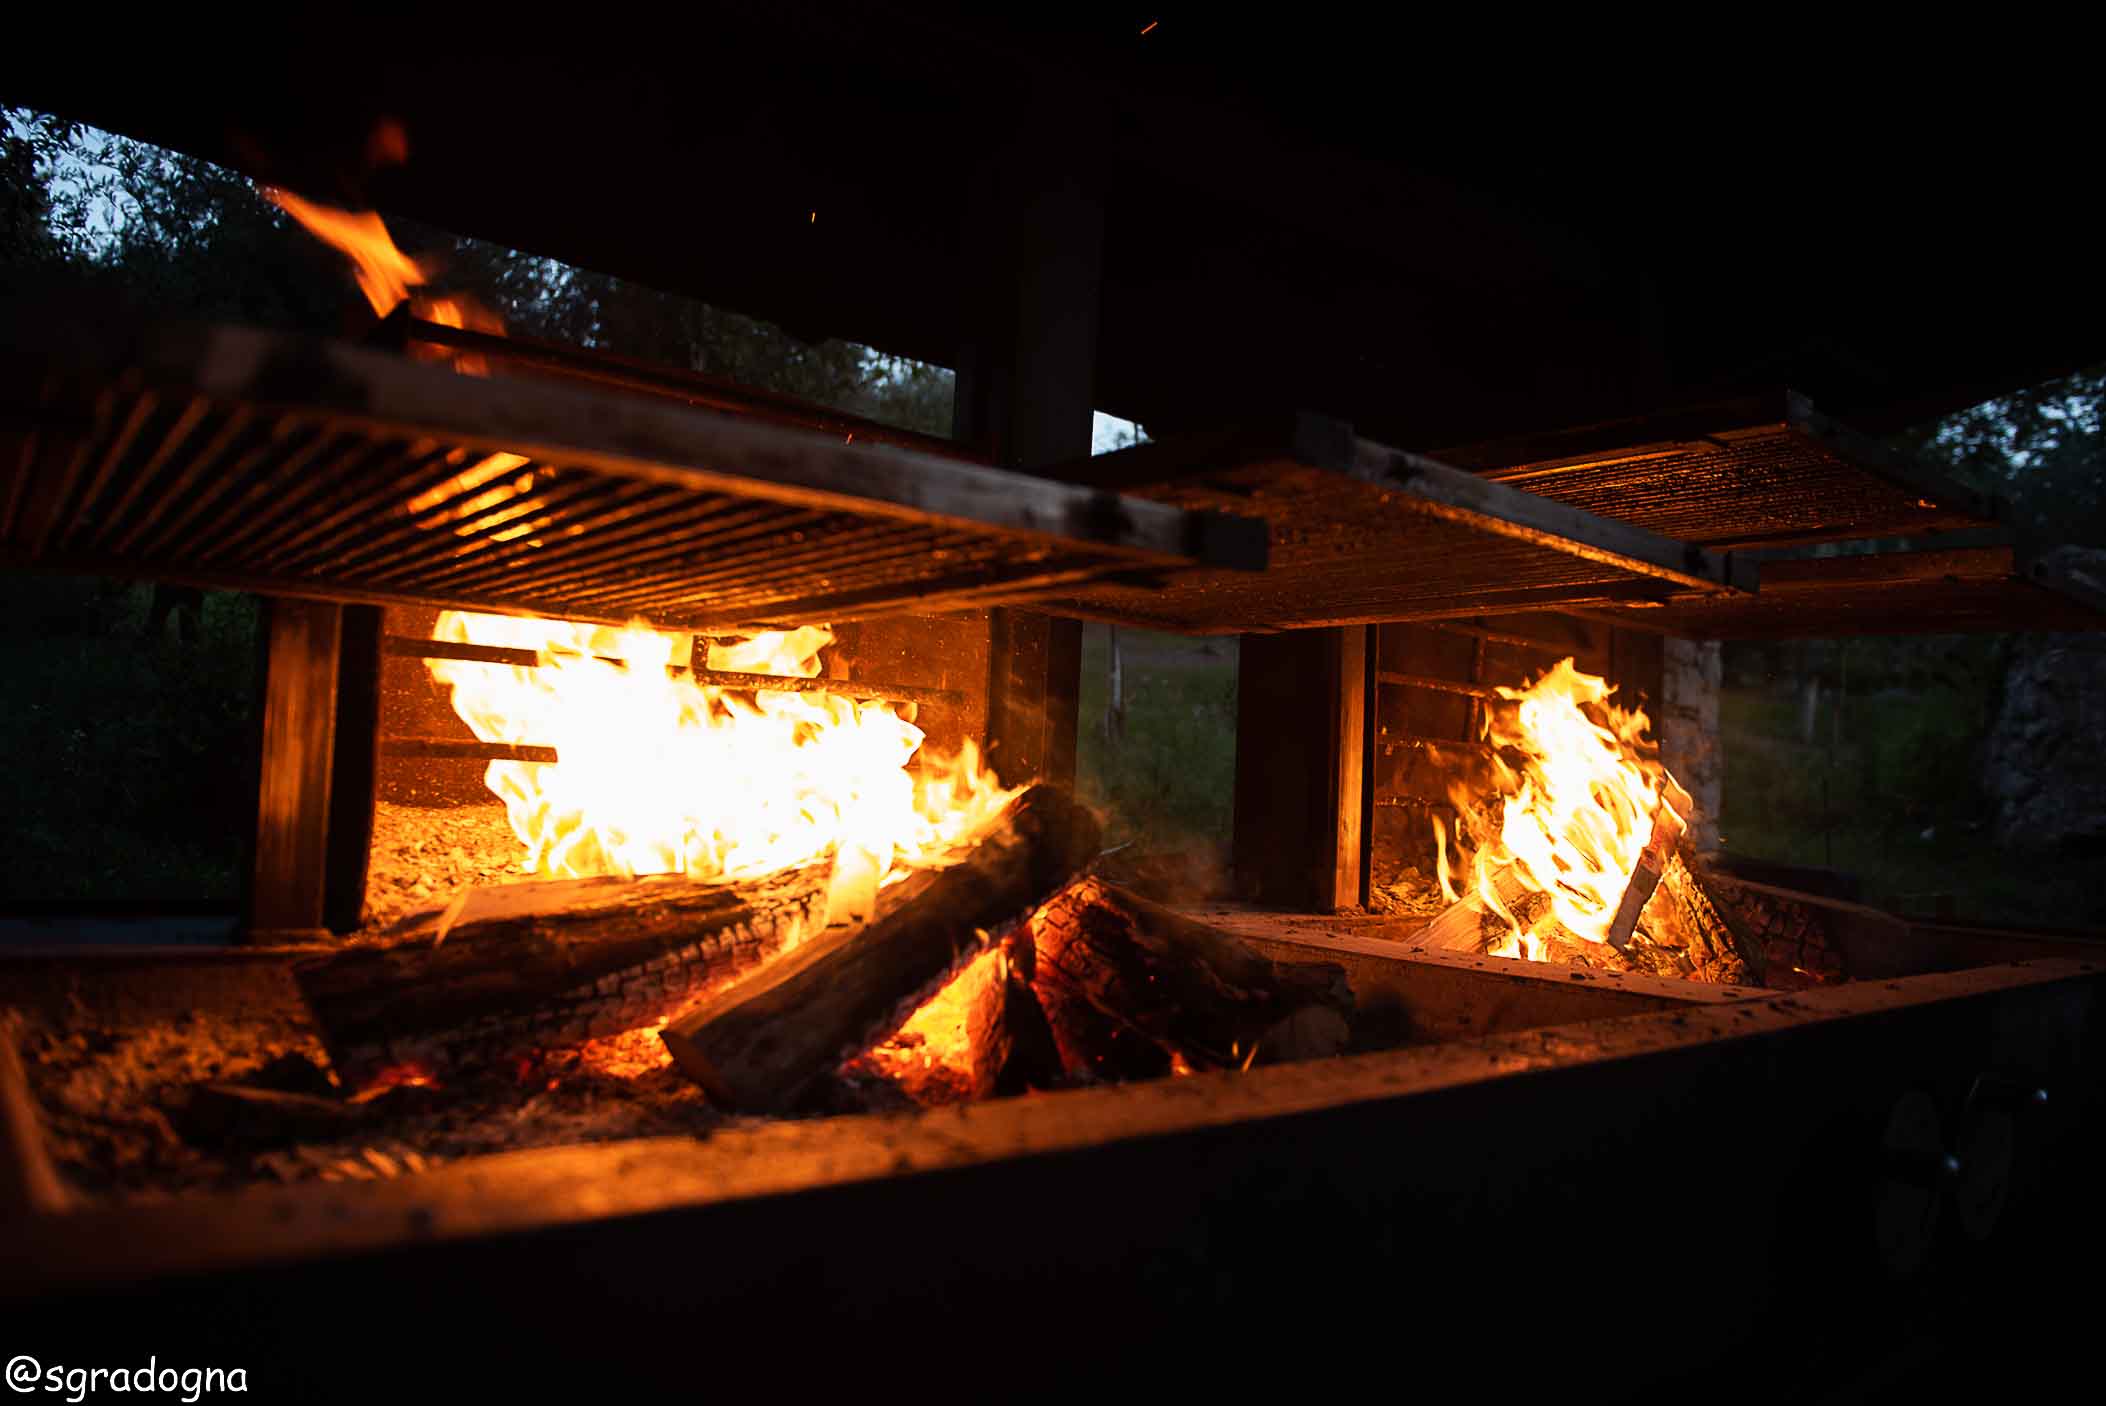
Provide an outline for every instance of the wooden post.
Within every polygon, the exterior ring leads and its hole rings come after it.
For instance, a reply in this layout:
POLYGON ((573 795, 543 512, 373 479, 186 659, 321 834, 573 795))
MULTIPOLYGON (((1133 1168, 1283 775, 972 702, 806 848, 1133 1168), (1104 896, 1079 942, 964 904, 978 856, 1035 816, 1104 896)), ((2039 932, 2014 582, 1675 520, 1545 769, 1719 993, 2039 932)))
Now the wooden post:
POLYGON ((1242 636, 1239 665, 1234 860, 1238 889, 1249 901, 1307 911, 1334 911, 1364 904, 1367 884, 1368 778, 1369 626, 1349 627, 1242 636))
POLYGON ((255 943, 311 941, 324 933, 331 772, 334 753, 343 607, 334 604, 274 597, 266 599, 257 818, 245 906, 244 938, 255 943))
POLYGON ((1005 784, 1014 786, 1041 779, 1072 786, 1075 772, 1081 644, 1080 623, 1025 611, 1001 609, 990 611, 989 760, 1005 784))
MULTIPOLYGON (((954 414, 955 437, 989 447, 1003 466, 1030 471, 1085 457, 1090 453, 1104 219, 1102 203, 1080 180, 1081 159, 1043 132, 1019 137, 1008 160, 981 182, 989 197, 974 211, 963 244, 980 262, 967 274, 980 314, 973 341, 960 353, 954 414)), ((1006 785, 1041 779, 1073 784, 1081 649, 1081 623, 1008 608, 990 611, 989 759, 1006 785)))
POLYGON ((338 934, 354 931, 362 921, 374 815, 380 711, 384 608, 370 605, 350 605, 342 608, 326 842, 324 924, 338 934))

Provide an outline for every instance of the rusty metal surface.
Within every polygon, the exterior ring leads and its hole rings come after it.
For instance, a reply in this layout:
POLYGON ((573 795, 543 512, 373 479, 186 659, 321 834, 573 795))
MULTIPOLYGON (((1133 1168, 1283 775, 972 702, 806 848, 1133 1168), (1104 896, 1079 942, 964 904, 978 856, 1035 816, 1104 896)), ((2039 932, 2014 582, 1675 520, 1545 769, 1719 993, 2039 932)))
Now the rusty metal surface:
POLYGON ((1526 439, 1453 446, 1433 452, 1435 457, 1490 479, 1708 546, 1727 549, 1926 533, 1994 522, 1999 509, 1993 499, 1892 454, 1823 415, 1801 396, 1782 393, 1526 439))
POLYGON ((1026 477, 948 457, 719 413, 620 389, 469 376, 350 346, 232 328, 113 330, 94 347, 47 351, 35 328, 15 328, 5 387, 16 420, 0 470, 0 561, 19 566, 139 575, 212 586, 378 603, 420 603, 699 629, 858 618, 904 608, 949 609, 1026 600, 1106 574, 1150 579, 1200 560, 1243 570, 1263 565, 1263 541, 1255 526, 1026 477))
POLYGON ((1308 415, 1140 446, 1056 470, 1061 479, 1129 493, 1189 510, 1235 513, 1264 520, 1271 534, 1268 570, 1251 576, 1199 570, 1157 589, 1110 581, 1086 584, 1051 609, 1203 634, 1381 621, 1426 620, 1616 602, 1664 600, 1681 591, 1731 592, 1746 588, 1753 576, 1741 564, 1639 523, 1612 518, 1593 505, 1576 506, 1481 480, 1444 464, 1361 439, 1346 425, 1308 415))
POLYGON ((1136 1138, 1159 1138, 1230 1126, 1247 1129, 1371 1101, 1393 1105, 1402 1117, 1412 1100, 1494 1083, 1863 1021, 1974 997, 2057 987, 2088 994, 2106 960, 2053 960, 1711 1004, 1391 1052, 889 1115, 786 1122, 726 1129, 704 1142, 670 1138, 499 1155, 452 1164, 423 1176, 379 1183, 305 1185, 193 1197, 177 1204, 103 1206, 17 1224, 3 1242, 17 1271, 0 1297, 381 1249, 409 1242, 452 1241, 767 1198, 838 1186, 1074 1153, 1136 1138))
POLYGON ((1600 607, 1624 627, 1702 639, 1824 638, 1887 634, 2097 630, 2106 627, 2106 597, 2096 593, 2097 567, 2068 547, 2036 556, 2006 544, 1761 562, 1758 592, 1730 599, 1687 595, 1643 609, 1600 607))

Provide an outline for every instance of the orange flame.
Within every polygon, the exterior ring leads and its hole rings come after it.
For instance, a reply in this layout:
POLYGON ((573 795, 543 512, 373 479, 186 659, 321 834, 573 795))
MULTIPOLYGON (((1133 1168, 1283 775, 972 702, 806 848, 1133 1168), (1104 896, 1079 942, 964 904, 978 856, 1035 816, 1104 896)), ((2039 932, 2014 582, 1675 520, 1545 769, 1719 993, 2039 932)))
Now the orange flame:
POLYGON ((358 283, 377 317, 384 317, 408 297, 410 288, 427 283, 429 275, 415 260, 399 251, 378 215, 372 212, 352 212, 314 203, 279 188, 263 187, 264 194, 318 238, 347 255, 353 262, 358 283))
MULTIPOLYGON (((1469 886, 1510 929, 1491 953, 1545 961, 1552 931, 1595 943, 1605 943, 1623 893, 1653 832, 1652 817, 1664 794, 1679 789, 1642 740, 1650 722, 1642 709, 1623 710, 1606 702, 1612 690, 1604 679, 1579 671, 1568 657, 1526 689, 1497 688, 1502 703, 1486 709, 1485 738, 1494 745, 1493 780, 1500 797, 1498 834, 1480 843, 1468 867, 1469 886), (1510 903, 1515 887, 1547 896, 1547 905, 1510 903), (1520 906, 1536 911, 1532 919, 1516 914, 1520 906)), ((1459 896, 1450 878, 1447 837, 1436 821, 1437 859, 1443 891, 1453 900, 1459 896)), ((1468 815, 1470 798, 1459 791, 1456 804, 1468 815)))
MULTIPOLYGON (((922 757, 918 776, 907 769, 925 734, 887 704, 849 700, 828 693, 744 692, 700 684, 682 670, 686 637, 648 630, 446 611, 433 630, 439 640, 535 650, 540 667, 429 659, 432 677, 451 688, 455 709, 483 741, 554 746, 557 763, 492 762, 485 774, 523 844, 522 871, 567 877, 684 872, 702 879, 757 877, 833 855, 832 919, 867 915, 877 889, 918 867, 940 867, 1018 793, 1001 787, 969 744, 956 758, 922 757)), ((832 633, 820 626, 708 646, 708 668, 812 678, 832 633)))
MULTIPOLYGON (((264 186, 263 193, 311 233, 351 259, 358 284, 377 317, 385 318, 411 296, 411 290, 430 282, 435 271, 399 250, 377 212, 348 211, 304 199, 280 188, 264 186)), ((419 298, 416 310, 425 320, 448 326, 501 334, 503 321, 470 299, 457 296, 419 298)), ((454 357, 458 369, 480 373, 479 357, 454 357)))

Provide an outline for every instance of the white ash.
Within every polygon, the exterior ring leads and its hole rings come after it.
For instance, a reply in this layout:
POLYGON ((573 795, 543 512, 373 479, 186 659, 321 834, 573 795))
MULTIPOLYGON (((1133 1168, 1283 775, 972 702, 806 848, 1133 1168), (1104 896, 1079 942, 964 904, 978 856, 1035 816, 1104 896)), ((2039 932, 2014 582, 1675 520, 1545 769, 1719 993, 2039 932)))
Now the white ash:
POLYGON ((409 914, 443 907, 461 891, 478 886, 533 878, 520 870, 526 849, 512 828, 502 804, 431 808, 376 802, 363 927, 368 930, 388 927, 409 914))

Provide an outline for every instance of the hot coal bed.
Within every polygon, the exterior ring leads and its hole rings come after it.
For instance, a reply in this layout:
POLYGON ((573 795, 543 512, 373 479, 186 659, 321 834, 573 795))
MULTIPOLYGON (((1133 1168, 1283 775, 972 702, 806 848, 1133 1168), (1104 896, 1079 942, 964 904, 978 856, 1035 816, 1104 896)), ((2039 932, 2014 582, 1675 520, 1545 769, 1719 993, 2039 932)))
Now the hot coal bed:
POLYGON ((56 1344, 145 1318, 325 1395, 365 1376, 345 1358, 391 1336, 473 1350, 533 1334, 532 1360, 617 1379, 834 1382, 903 1359, 997 1389, 1091 1383, 1176 1353, 1193 1385, 1233 1379, 1242 1358, 1320 1365, 1410 1329, 1505 1390, 1589 1398, 1748 1371, 1895 1329, 1892 1315, 2049 1225, 2097 1142, 2099 949, 2083 939, 1907 919, 1731 866, 1716 847, 1715 640, 1965 619, 1972 627, 2097 628, 2096 559, 2005 532, 1994 500, 1904 461, 1781 387, 1529 439, 1395 445, 1323 415, 1280 416, 1087 458, 1090 341, 1063 318, 1080 271, 1031 241, 1089 244, 1089 205, 1063 186, 1019 202, 1013 343, 961 392, 960 441, 938 441, 690 374, 464 325, 409 289, 353 343, 218 326, 15 327, 0 546, 12 569, 97 572, 260 593, 268 600, 250 879, 237 946, 15 951, 0 959, 0 1078, 11 1312, 56 1344), (1072 798, 1080 619, 1241 638, 1233 872, 1195 885, 1103 843, 1099 818, 1072 798), (1917 548, 1825 558, 1774 549, 1895 537, 1917 548), (789 1332, 801 1357, 739 1360, 789 1332))

